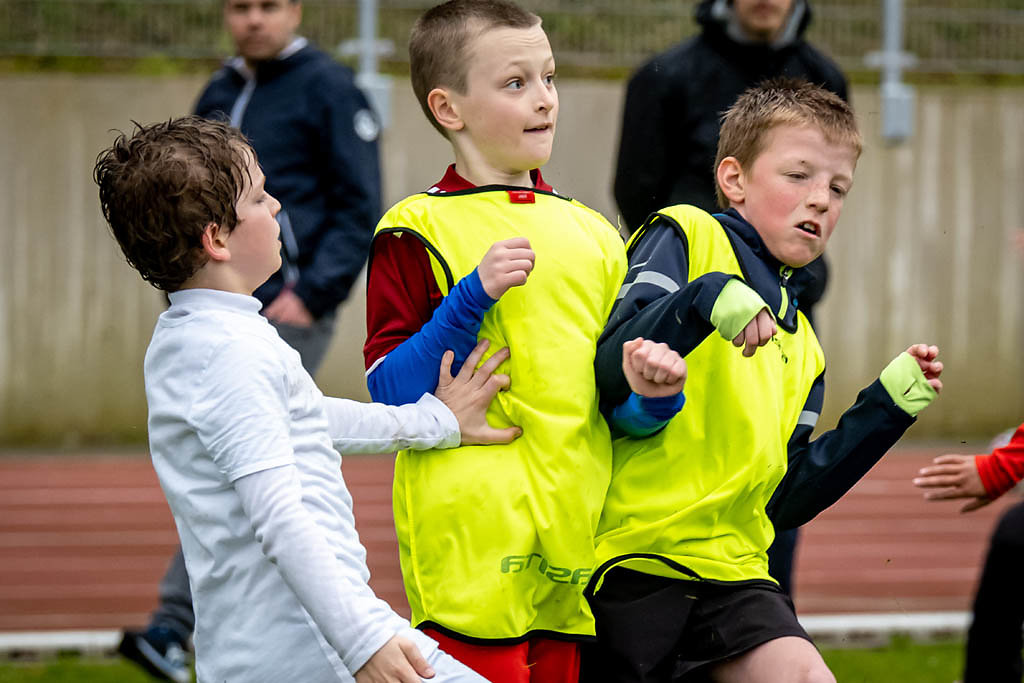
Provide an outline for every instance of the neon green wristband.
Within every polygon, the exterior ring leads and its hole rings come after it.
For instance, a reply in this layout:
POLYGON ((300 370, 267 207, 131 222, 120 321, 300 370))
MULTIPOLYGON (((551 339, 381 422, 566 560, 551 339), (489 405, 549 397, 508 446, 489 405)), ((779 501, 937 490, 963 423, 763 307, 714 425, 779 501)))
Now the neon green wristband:
POLYGON ((930 404, 938 394, 928 382, 916 359, 906 352, 904 352, 891 361, 878 377, 896 405, 912 417, 916 417, 918 413, 930 404))
POLYGON ((767 304, 754 290, 738 279, 730 279, 725 285, 715 302, 711 314, 711 322, 724 339, 732 341, 758 313, 762 309, 767 308, 767 304))

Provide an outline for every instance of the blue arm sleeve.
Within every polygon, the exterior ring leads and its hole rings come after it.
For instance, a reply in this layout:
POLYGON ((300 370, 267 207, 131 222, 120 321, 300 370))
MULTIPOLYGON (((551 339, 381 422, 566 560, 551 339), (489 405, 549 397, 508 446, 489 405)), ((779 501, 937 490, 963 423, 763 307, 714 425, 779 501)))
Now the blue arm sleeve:
POLYGON ((686 399, 682 392, 671 396, 661 397, 646 397, 632 392, 624 402, 613 409, 610 416, 610 424, 614 432, 623 433, 634 438, 642 438, 655 433, 664 427, 682 408, 686 399))
POLYGON ((436 390, 442 355, 449 349, 456 353, 451 373, 456 374, 477 343, 477 336, 485 314, 495 302, 486 293, 475 269, 453 288, 434 312, 432 318, 418 332, 407 339, 385 356, 368 374, 367 383, 372 400, 386 404, 397 405, 416 402, 424 393, 436 390))

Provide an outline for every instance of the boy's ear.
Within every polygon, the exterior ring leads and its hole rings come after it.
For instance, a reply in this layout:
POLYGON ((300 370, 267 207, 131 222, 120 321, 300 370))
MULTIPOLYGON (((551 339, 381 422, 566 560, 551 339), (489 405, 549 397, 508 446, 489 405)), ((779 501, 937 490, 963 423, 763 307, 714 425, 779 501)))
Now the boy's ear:
POLYGON ((211 261, 226 261, 230 260, 230 252, 228 248, 228 242, 227 238, 230 233, 222 228, 218 223, 210 222, 204 228, 201 238, 202 248, 211 261))
POLYGON ((740 162, 734 157, 729 156, 722 159, 716 171, 716 180, 722 192, 731 204, 742 204, 745 198, 745 176, 740 162))
POLYGON ((441 126, 448 130, 456 131, 464 129, 465 124, 458 111, 459 107, 453 100, 448 90, 441 88, 434 88, 427 96, 427 104, 432 114, 441 126))

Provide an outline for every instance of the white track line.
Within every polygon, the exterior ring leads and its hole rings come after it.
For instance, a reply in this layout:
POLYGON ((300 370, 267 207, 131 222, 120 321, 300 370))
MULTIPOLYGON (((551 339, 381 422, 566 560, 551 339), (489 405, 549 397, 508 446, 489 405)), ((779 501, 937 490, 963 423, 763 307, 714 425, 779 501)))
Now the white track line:
POLYGON ((117 630, 69 630, 65 631, 33 631, 0 633, 0 656, 16 654, 51 652, 75 652, 95 654, 113 652, 120 642, 121 632, 117 630))
MULTIPOLYGON (((842 614, 801 616, 800 621, 809 634, 824 645, 847 644, 873 644, 895 634, 903 634, 922 638, 963 635, 969 623, 970 615, 966 612, 921 612, 913 613, 842 614)), ((121 633, 115 630, 44 631, 0 633, 0 656, 34 653, 56 652, 107 653, 114 651, 120 641, 121 633)))

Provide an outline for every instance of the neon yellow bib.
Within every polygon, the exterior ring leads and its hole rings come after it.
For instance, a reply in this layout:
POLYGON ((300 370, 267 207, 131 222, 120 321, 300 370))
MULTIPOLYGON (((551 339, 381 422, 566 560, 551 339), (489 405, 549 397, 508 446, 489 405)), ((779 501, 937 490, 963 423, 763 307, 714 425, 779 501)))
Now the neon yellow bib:
MULTIPOLYGON (((795 334, 779 328, 777 336, 748 359, 715 331, 687 356, 686 405, 661 433, 644 440, 616 439, 612 480, 598 532, 597 558, 603 570, 618 565, 651 574, 734 582, 756 579, 769 580, 766 552, 775 535, 764 508, 787 469, 787 445, 814 381, 824 369, 824 356, 812 330, 801 312, 795 334)), ((694 207, 679 206, 663 211, 680 225, 689 246, 689 281, 711 271, 742 276, 737 258, 722 226, 708 214, 694 207)))
POLYGON ((510 289, 486 315, 479 335, 492 341, 488 354, 508 345, 512 357, 498 369, 511 377, 510 390, 500 393, 487 414, 493 427, 522 426, 524 435, 512 444, 400 453, 395 468, 394 507, 402 570, 414 625, 438 626, 475 639, 511 639, 542 631, 574 635, 593 635, 592 618, 581 594, 594 568, 593 542, 601 507, 610 476, 611 446, 608 428, 598 412, 593 363, 597 342, 626 271, 625 251, 620 236, 599 214, 572 200, 536 191, 533 203, 512 203, 505 189, 485 188, 449 194, 412 196, 393 207, 378 224, 377 232, 400 232, 403 239, 421 239, 427 245, 434 273, 442 292, 474 269, 495 240, 526 236, 536 254, 535 268, 525 286, 510 289))

